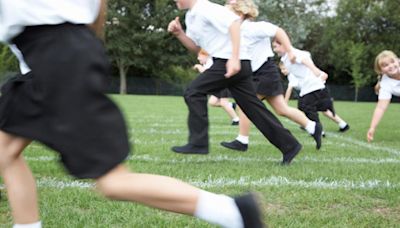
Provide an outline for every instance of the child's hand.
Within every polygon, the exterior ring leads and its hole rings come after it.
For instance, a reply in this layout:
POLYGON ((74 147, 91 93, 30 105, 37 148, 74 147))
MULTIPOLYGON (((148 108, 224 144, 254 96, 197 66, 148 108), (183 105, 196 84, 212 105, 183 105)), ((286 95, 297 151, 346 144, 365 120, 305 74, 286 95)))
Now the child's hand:
POLYGON ((178 36, 183 33, 183 30, 181 24, 179 20, 179 17, 177 17, 169 23, 168 28, 167 30, 175 36, 178 36))
POLYGON ((374 137, 375 129, 371 128, 370 128, 367 133, 367 138, 368 142, 372 142, 374 137))
POLYGON ((223 75, 227 78, 229 78, 231 77, 239 72, 241 68, 241 64, 239 59, 229 59, 226 64, 226 69, 227 71, 225 75, 223 75))
POLYGON ((322 71, 321 70, 320 76, 319 76, 322 81, 325 82, 328 78, 328 74, 322 71))

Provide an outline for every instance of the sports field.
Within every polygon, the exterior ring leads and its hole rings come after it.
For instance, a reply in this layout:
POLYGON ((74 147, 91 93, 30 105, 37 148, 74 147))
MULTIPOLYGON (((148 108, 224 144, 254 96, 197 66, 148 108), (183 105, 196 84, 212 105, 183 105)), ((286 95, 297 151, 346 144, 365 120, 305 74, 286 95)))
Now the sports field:
MULTIPOLYGON (((321 150, 316 152, 313 139, 293 123, 283 118, 279 118, 304 146, 302 151, 289 168, 280 166, 281 154, 254 127, 251 133, 249 150, 245 152, 236 152, 220 147, 219 142, 233 140, 238 132, 238 126, 231 126, 228 117, 221 108, 209 108, 211 151, 209 155, 196 156, 179 155, 170 151, 171 146, 185 144, 187 139, 187 128, 186 124, 187 110, 182 97, 156 96, 112 96, 122 109, 128 122, 131 141, 134 145, 132 155, 126 163, 132 170, 173 176, 210 191, 235 195, 245 191, 254 190, 260 192, 265 198, 265 220, 272 227, 400 227, 400 104, 391 104, 377 130, 374 143, 366 143, 365 137, 374 108, 376 103, 335 102, 335 107, 338 114, 351 125, 351 129, 345 133, 339 133, 335 123, 320 115, 326 133, 321 150)), ((39 189, 41 217, 45 227, 197 227, 214 227, 195 218, 160 211, 131 203, 112 202, 104 199, 92 190, 93 182, 73 179, 65 173, 57 161, 57 154, 38 143, 32 143, 24 154, 35 175, 39 189)), ((12 223, 6 197, 3 190, 0 204, 0 227, 11 227, 12 223)), ((296 106, 296 101, 290 101, 291 106, 296 106)))

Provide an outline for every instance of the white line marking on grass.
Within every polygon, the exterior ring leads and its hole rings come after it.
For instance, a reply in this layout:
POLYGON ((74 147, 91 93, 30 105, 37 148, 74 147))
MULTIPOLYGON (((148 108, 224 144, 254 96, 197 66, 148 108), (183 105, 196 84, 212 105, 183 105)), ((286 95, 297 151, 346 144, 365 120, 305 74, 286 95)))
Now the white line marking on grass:
POLYGON ((329 133, 329 136, 332 136, 338 139, 363 147, 370 149, 372 151, 383 151, 396 155, 400 155, 400 151, 393 148, 379 146, 368 143, 363 141, 357 140, 347 136, 345 137, 335 133, 329 133))
MULTIPOLYGON (((316 189, 358 189, 362 190, 379 189, 396 189, 400 188, 400 183, 391 183, 390 181, 378 180, 375 179, 362 181, 342 180, 334 180, 332 181, 325 178, 320 178, 313 180, 305 181, 307 180, 292 180, 288 178, 280 176, 272 176, 265 178, 257 179, 253 180, 248 177, 242 177, 238 179, 226 178, 219 178, 215 179, 209 178, 205 181, 195 180, 190 180, 186 182, 201 188, 206 188, 225 187, 229 186, 236 187, 240 186, 253 187, 280 186, 287 186, 316 189)), ((62 180, 52 177, 43 177, 37 179, 37 186, 40 188, 53 188, 57 189, 74 188, 78 188, 82 189, 95 187, 93 182, 87 182, 76 180, 62 180)), ((0 186, 4 189, 4 184, 0 186)))
POLYGON ((330 181, 324 178, 321 178, 309 181, 301 180, 292 180, 285 177, 277 176, 271 176, 271 177, 254 180, 249 179, 251 178, 243 177, 237 180, 237 179, 222 178, 214 179, 209 178, 207 181, 188 181, 192 184, 201 188, 221 187, 232 186, 246 186, 253 187, 276 186, 289 186, 306 188, 327 189, 378 189, 376 188, 383 189, 395 189, 400 188, 400 184, 392 183, 390 181, 374 180, 361 181, 341 180, 330 181))
MULTIPOLYGON (((240 163, 247 162, 274 162, 278 163, 281 159, 267 158, 262 158, 240 157, 232 157, 224 155, 217 156, 195 157, 191 157, 175 159, 174 158, 168 159, 163 159, 159 157, 148 155, 132 155, 128 160, 135 161, 158 162, 162 162, 174 164, 190 163, 211 162, 236 162, 240 163)), ((298 162, 327 163, 341 163, 364 164, 400 164, 400 159, 385 158, 381 159, 357 158, 347 157, 323 158, 318 158, 307 156, 300 158, 295 160, 298 162)), ((58 160, 58 157, 52 156, 40 156, 38 157, 24 157, 28 161, 47 161, 58 160)))
MULTIPOLYGON (((396 155, 400 155, 400 151, 393 148, 386 147, 374 145, 366 142, 367 141, 362 141, 349 137, 348 135, 344 136, 337 134, 338 133, 327 132, 327 137, 329 137, 333 136, 333 137, 349 143, 355 144, 362 147, 366 148, 374 152, 379 151, 383 151, 396 155)), ((298 125, 286 119, 282 120, 287 123, 289 123, 293 125, 298 126, 298 125)))

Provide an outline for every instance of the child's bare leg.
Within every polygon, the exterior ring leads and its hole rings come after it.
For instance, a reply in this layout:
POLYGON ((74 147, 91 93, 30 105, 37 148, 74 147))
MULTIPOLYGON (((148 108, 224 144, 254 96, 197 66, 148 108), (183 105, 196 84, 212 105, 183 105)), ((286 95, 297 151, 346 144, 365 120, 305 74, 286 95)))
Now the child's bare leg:
POLYGON ((22 151, 31 141, 27 139, 19 137, 0 131, 0 149, 1 153, 0 160, 0 171, 6 187, 13 218, 15 224, 27 224, 34 223, 39 221, 39 214, 38 210, 36 186, 34 178, 29 168, 22 157, 22 151))
POLYGON ((232 103, 228 101, 230 100, 227 98, 221 98, 219 99, 220 103, 220 104, 223 108, 228 114, 231 118, 232 120, 236 120, 239 119, 239 118, 232 106, 232 103))
POLYGON ((295 108, 288 106, 284 99, 283 95, 276 95, 278 96, 274 96, 266 97, 267 102, 269 103, 274 110, 276 114, 286 117, 291 120, 303 127, 305 128, 308 122, 310 121, 303 112, 295 108))
POLYGON ((226 227, 243 227, 246 218, 243 218, 237 203, 233 198, 204 191, 174 178, 163 176, 147 174, 131 173, 123 166, 119 165, 108 173, 97 179, 97 187, 99 191, 107 197, 118 200, 133 201, 149 206, 165 210, 183 214, 192 215, 210 222, 226 227))
POLYGON ((238 113, 240 121, 239 122, 239 135, 249 137, 250 130, 251 126, 251 122, 245 114, 241 109, 242 108, 238 107, 238 113))
POLYGON ((323 116, 324 114, 325 116, 338 124, 342 121, 343 121, 336 113, 334 117, 333 113, 329 110, 326 110, 328 111, 323 112, 323 116))
POLYGON ((195 210, 197 199, 199 193, 198 189, 185 183, 170 177, 147 174, 134 173, 130 173, 124 166, 120 165, 108 173, 97 180, 97 187, 99 191, 107 197, 118 200, 134 201, 149 206, 165 210, 191 215, 193 215, 195 210))
POLYGON ((217 97, 213 95, 210 95, 209 99, 208 100, 208 104, 214 107, 219 107, 221 106, 220 101, 221 100, 217 97))

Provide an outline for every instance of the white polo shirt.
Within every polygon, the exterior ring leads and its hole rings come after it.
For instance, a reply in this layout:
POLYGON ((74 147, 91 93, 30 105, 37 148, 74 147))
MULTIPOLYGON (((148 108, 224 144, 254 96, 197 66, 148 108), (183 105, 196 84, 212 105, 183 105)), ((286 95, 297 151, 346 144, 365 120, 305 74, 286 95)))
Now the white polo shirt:
POLYGON ((262 21, 256 22, 248 20, 244 20, 241 26, 241 43, 249 50, 247 50, 250 54, 252 71, 255 72, 266 62, 269 57, 273 57, 274 55, 271 45, 270 37, 275 37, 278 27, 271 23, 262 21))
POLYGON ((394 79, 386 75, 383 75, 381 80, 379 93, 378 98, 380 100, 390 100, 392 97, 392 95, 396 96, 400 96, 400 80, 394 79))
MULTIPOLYGON (((231 58, 232 50, 232 45, 229 32, 229 28, 233 22, 240 19, 239 17, 227 8, 221 5, 204 0, 198 0, 195 4, 186 14, 185 20, 186 26, 186 35, 193 40, 195 44, 205 50, 213 57, 227 59, 231 58)), ((241 44, 240 49, 240 59, 245 59, 250 60, 250 57, 246 50, 245 46, 241 44)))
POLYGON ((287 55, 282 56, 281 60, 284 64, 287 70, 297 78, 299 82, 300 93, 299 96, 301 97, 309 93, 319 90, 324 89, 325 85, 323 81, 318 77, 305 65, 301 62, 305 59, 312 61, 310 52, 308 52, 297 49, 293 49, 293 53, 296 58, 296 62, 292 64, 287 55))
POLYGON ((288 79, 288 86, 290 86, 294 88, 296 90, 300 90, 299 83, 298 79, 293 74, 289 73, 287 77, 288 79))
POLYGON ((25 26, 44 25, 60 24, 63 23, 68 22, 76 24, 89 24, 94 22, 98 15, 100 7, 100 0, 0 0, 0 42, 8 42, 13 38, 22 32, 25 26))

